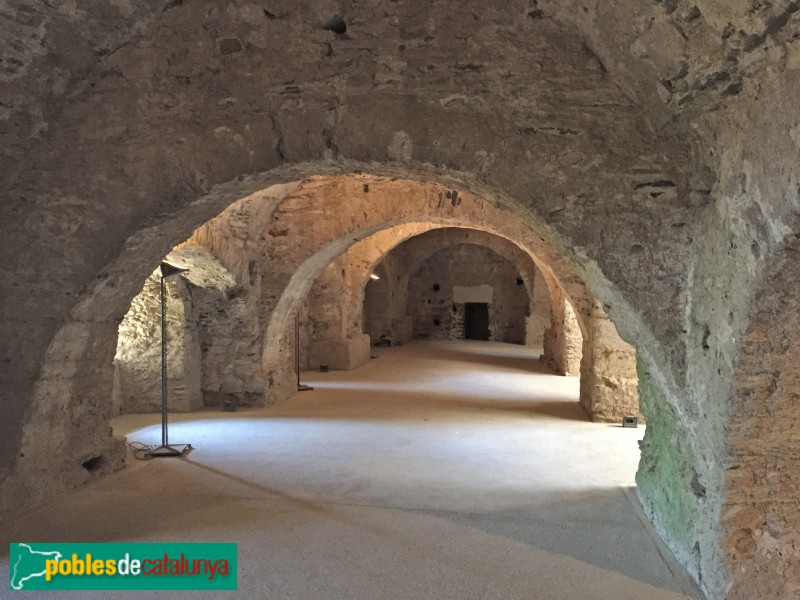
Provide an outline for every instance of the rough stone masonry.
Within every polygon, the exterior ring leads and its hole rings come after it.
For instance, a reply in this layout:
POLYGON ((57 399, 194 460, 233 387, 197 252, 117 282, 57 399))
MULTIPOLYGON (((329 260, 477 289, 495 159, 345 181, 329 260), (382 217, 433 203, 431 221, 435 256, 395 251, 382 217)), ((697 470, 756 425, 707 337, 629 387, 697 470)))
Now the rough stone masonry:
MULTIPOLYGON (((798 306, 794 265, 800 203, 800 5, 794 0, 467 0, 334 3, 326 0, 0 2, 0 505, 8 510, 23 498, 44 497, 100 474, 80 466, 102 456, 107 470, 120 466, 122 445, 109 437, 117 327, 162 257, 200 226, 242 198, 263 194, 264 207, 312 177, 368 175, 441 186, 426 210, 397 196, 365 193, 380 216, 354 232, 356 239, 412 220, 464 225, 458 198, 474 195, 476 213, 502 210, 519 230, 505 232, 536 255, 573 298, 583 285, 596 304, 573 303, 578 318, 599 306, 639 356, 638 384, 648 422, 636 492, 661 535, 711 598, 790 598, 798 595, 797 410, 791 374, 798 306)), ((289 316, 321 270, 355 241, 351 235, 297 273, 296 290, 275 310, 289 316)), ((272 229, 295 241, 325 216, 272 229)), ((261 365, 267 386, 281 388, 281 363, 261 365)), ((287 316, 261 343, 267 346, 284 336, 287 316)))

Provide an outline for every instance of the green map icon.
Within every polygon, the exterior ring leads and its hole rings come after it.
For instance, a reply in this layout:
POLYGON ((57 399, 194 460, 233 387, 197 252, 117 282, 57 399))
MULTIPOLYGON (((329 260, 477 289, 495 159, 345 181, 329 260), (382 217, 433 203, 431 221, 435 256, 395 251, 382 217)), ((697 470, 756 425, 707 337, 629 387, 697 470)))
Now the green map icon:
POLYGON ((45 564, 47 560, 60 560, 62 556, 61 552, 53 551, 48 552, 33 550, 29 544, 19 543, 15 549, 13 544, 11 545, 10 586, 12 590, 21 590, 25 589, 25 585, 29 580, 41 577, 45 578, 45 564))

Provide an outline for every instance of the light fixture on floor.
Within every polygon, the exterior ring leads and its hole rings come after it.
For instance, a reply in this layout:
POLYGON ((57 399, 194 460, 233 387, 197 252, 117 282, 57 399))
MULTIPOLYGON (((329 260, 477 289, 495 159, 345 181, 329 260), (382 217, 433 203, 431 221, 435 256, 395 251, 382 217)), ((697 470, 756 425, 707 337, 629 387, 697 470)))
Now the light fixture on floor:
POLYGON ((141 452, 143 458, 147 459, 165 457, 182 457, 192 449, 191 444, 170 444, 168 433, 167 345, 166 282, 167 277, 181 273, 189 270, 163 260, 160 265, 160 296, 161 318, 161 398, 162 434, 161 445, 153 448, 149 448, 141 452))
POLYGON ((622 428, 638 428, 638 417, 634 416, 629 416, 627 415, 622 417, 622 428))

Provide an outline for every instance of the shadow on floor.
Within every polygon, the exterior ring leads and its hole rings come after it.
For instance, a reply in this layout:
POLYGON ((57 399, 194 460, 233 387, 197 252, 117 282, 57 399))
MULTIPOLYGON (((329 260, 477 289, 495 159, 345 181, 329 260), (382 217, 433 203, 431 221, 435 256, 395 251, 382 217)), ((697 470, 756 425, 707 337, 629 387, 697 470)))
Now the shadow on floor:
MULTIPOLYGON (((382 524, 395 522, 398 512, 414 523, 412 515, 421 515, 420 528, 437 520, 455 525, 443 529, 464 536, 471 530, 506 539, 554 554, 570 557, 592 566, 622 574, 631 579, 693 598, 702 597, 680 572, 675 578, 670 570, 675 568, 664 559, 621 488, 553 493, 531 505, 493 511, 469 513, 363 504, 344 504, 306 500, 281 493, 254 481, 199 462, 183 459, 181 465, 147 464, 135 474, 147 488, 147 468, 159 470, 157 479, 162 484, 168 479, 169 487, 151 495, 140 486, 136 494, 126 495, 123 490, 104 489, 98 494, 86 488, 64 505, 54 503, 34 515, 24 517, 1 535, 0 558, 7 560, 10 542, 117 542, 147 540, 158 541, 241 541, 257 533, 263 540, 287 535, 287 530, 319 520, 327 536, 337 535, 333 523, 349 536, 387 536, 387 531, 382 524), (229 490, 230 496, 220 495, 220 484, 229 490), (247 489, 254 494, 247 498, 247 489)), ((503 557, 486 557, 495 562, 503 557)), ((407 530, 405 535, 414 536, 413 531, 407 530)))
MULTIPOLYGON (((172 424, 204 420, 211 426, 239 420, 257 420, 272 421, 278 419, 286 419, 367 422, 416 421, 463 423, 477 422, 481 419, 506 418, 527 418, 539 416, 570 421, 591 422, 578 402, 558 399, 516 400, 498 400, 488 401, 484 398, 474 399, 462 396, 443 394, 431 394, 427 402, 421 403, 417 400, 405 404, 402 398, 383 398, 379 388, 373 390, 336 388, 337 393, 345 392, 349 398, 346 403, 326 393, 325 387, 314 381, 318 388, 313 392, 307 392, 293 398, 291 403, 263 408, 242 408, 234 413, 223 412, 213 408, 191 413, 175 413, 169 418, 172 424)), ((133 431, 137 436, 142 429, 160 429, 159 417, 152 413, 144 413, 142 417, 151 417, 148 421, 137 425, 133 431)), ((132 432, 123 427, 119 434, 127 436, 132 432)))
POLYGON ((475 347, 472 342, 464 350, 456 350, 451 347, 444 349, 426 349, 426 358, 432 358, 450 361, 472 363, 495 367, 500 369, 526 372, 547 375, 560 376, 542 363, 537 356, 521 356, 514 354, 508 354, 485 352, 481 352, 479 346, 475 347))
POLYGON ((473 399, 459 395, 430 393, 423 404, 417 397, 410 397, 407 404, 400 394, 394 394, 389 398, 382 397, 379 388, 374 391, 360 389, 350 390, 345 387, 336 388, 336 396, 346 393, 349 398, 345 404, 337 397, 326 397, 324 388, 320 388, 312 392, 304 392, 302 398, 288 406, 280 406, 264 411, 263 418, 344 420, 351 421, 419 421, 463 423, 499 417, 510 418, 543 417, 576 421, 590 421, 578 402, 554 399, 518 400, 489 400, 484 397, 473 399))
MULTIPOLYGON (((311 502, 290 496, 261 484, 189 459, 155 459, 138 465, 129 453, 129 461, 137 466, 88 484, 5 524, 0 535, 0 559, 9 557, 9 544, 16 542, 110 542, 137 541, 143 539, 195 541, 231 541, 224 538, 218 540, 206 539, 203 532, 211 524, 216 529, 240 531, 249 522, 263 526, 270 511, 243 510, 240 504, 243 499, 266 500, 296 505, 303 510, 324 512, 324 504, 311 502), (123 479, 134 477, 136 483, 118 488, 113 483, 123 479), (230 495, 221 494, 220 489, 228 491, 230 495)), ((280 522, 281 511, 275 511, 268 521, 280 522)))
POLYGON ((672 555, 664 557, 663 552, 670 552, 652 538, 622 488, 568 492, 551 496, 546 503, 496 511, 475 513, 422 510, 418 512, 522 543, 549 552, 571 557, 600 568, 620 573, 632 579, 670 591, 682 593, 695 600, 704 597, 672 555))

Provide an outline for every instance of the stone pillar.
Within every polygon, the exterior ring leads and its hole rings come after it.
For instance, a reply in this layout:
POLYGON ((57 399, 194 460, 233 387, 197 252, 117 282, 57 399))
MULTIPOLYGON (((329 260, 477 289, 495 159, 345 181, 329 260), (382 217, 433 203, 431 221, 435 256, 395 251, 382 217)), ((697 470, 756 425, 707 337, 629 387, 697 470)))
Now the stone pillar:
POLYGON ((639 407, 638 377, 636 367, 636 349, 622 340, 613 324, 600 305, 596 303, 586 323, 586 333, 583 343, 583 359, 581 363, 580 400, 581 405, 592 421, 607 422, 620 422, 625 415, 637 416, 643 420, 639 407))
POLYGON ((301 351, 305 358, 304 364, 313 369, 318 369, 322 364, 333 370, 350 370, 369 362, 370 352, 370 336, 351 324, 345 315, 354 312, 348 304, 362 299, 355 288, 359 283, 352 281, 348 271, 353 267, 346 264, 346 258, 339 257, 322 272, 313 285, 306 300, 308 308, 308 337, 307 348, 301 351))
POLYGON ((532 291, 531 308, 531 313, 526 319, 526 329, 525 344, 534 348, 538 348, 543 349, 545 330, 547 329, 552 311, 550 305, 550 297, 547 284, 538 268, 534 268, 531 287, 532 291))
POLYGON ((544 332, 542 362, 559 374, 564 375, 576 376, 580 374, 581 370, 582 334, 573 309, 560 289, 555 288, 551 290, 551 322, 544 332))
MULTIPOLYGON (((273 355, 269 356, 269 360, 264 362, 262 367, 266 375, 266 388, 265 403, 269 405, 281 402, 293 396, 297 391, 297 377, 295 367, 295 348, 296 340, 294 318, 287 324, 281 337, 277 352, 273 355)), ((301 367, 304 362, 301 356, 301 367)))

